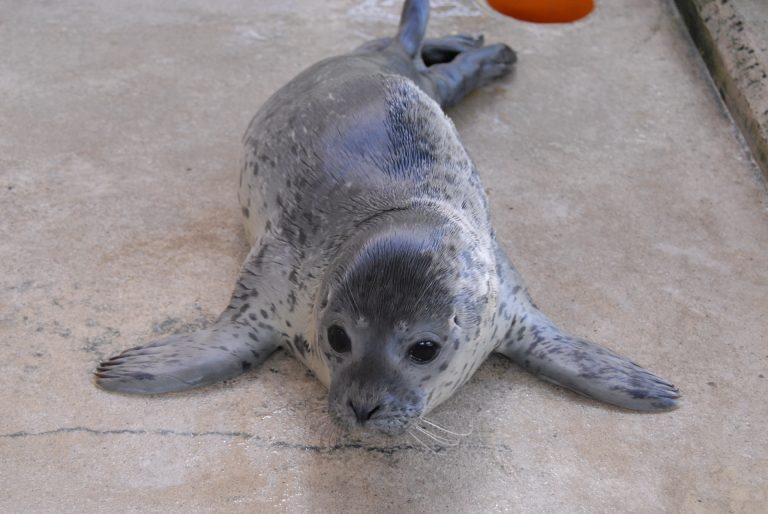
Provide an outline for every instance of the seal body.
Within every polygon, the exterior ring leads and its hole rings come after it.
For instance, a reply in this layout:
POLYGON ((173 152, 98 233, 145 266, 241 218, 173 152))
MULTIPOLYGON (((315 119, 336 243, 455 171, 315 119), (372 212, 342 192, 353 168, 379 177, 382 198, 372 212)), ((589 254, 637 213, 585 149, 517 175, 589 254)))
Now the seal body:
POLYGON ((417 400, 421 412, 440 402, 465 381, 494 348, 490 322, 498 288, 493 266, 494 245, 485 197, 476 173, 450 122, 437 103, 415 84, 387 64, 394 58, 384 55, 379 64, 365 53, 318 63, 270 99, 251 124, 245 138, 245 157, 241 175, 240 200, 254 248, 272 247, 276 238, 283 242, 276 247, 289 282, 276 294, 275 311, 280 315, 263 320, 285 335, 283 343, 335 392, 334 384, 343 384, 342 404, 355 403, 348 384, 369 382, 377 370, 383 374, 376 394, 363 387, 360 396, 389 394, 399 384, 409 391, 422 387, 417 400), (420 342, 420 333, 440 334, 441 362, 426 367, 408 362, 407 345, 420 342), (349 352, 335 353, 325 340, 333 323, 345 330, 354 343, 349 352), (333 382, 332 377, 346 373, 350 378, 333 382), (379 369, 386 363, 392 364, 388 375, 379 369))
POLYGON ((482 37, 462 35, 424 41, 429 3, 407 0, 397 37, 370 42, 353 53, 316 63, 279 90, 260 109, 245 132, 239 199, 252 249, 242 269, 230 303, 215 325, 192 334, 176 335, 125 352, 99 366, 96 374, 98 386, 123 392, 154 393, 195 387, 236 375, 262 362, 276 347, 286 347, 329 388, 329 412, 342 427, 364 426, 390 434, 401 433, 458 389, 494 350, 544 378, 600 400, 638 410, 661 410, 676 407, 679 395, 675 387, 609 350, 561 331, 533 305, 519 278, 495 240, 486 197, 473 164, 444 110, 474 89, 509 73, 516 57, 506 45, 483 46, 482 37))
MULTIPOLYGON (((493 242, 484 193, 472 165, 451 123, 437 104, 412 82, 378 64, 373 70, 365 55, 321 62, 268 101, 247 132, 245 161, 241 178, 240 200, 254 248, 260 248, 276 236, 283 241, 281 259, 289 276, 288 287, 280 292, 276 309, 287 306, 278 318, 290 322, 278 328, 289 335, 284 344, 328 386, 337 357, 317 343, 328 332, 325 319, 333 308, 345 313, 344 328, 348 332, 362 324, 372 330, 377 321, 391 326, 418 325, 418 321, 437 318, 438 313, 424 307, 433 302, 443 321, 453 321, 452 303, 458 309, 456 315, 486 320, 474 328, 484 338, 471 348, 477 365, 493 350, 488 321, 497 291, 493 270, 493 242), (372 274, 389 265, 386 275, 356 278, 370 281, 344 304, 338 293, 344 286, 345 275, 368 266, 372 274), (441 273, 431 283, 417 284, 420 277, 405 273, 408 265, 420 265, 424 272, 441 273), (448 280, 456 280, 463 290, 443 290, 448 280), (387 320, 380 318, 398 305, 413 312, 391 313, 387 320), (436 298, 413 305, 413 299, 429 295, 436 298), (430 262, 420 262, 421 256, 427 256, 430 262)), ((365 340, 385 336, 359 333, 352 339, 365 340)), ((477 366, 465 367, 466 376, 477 366)))

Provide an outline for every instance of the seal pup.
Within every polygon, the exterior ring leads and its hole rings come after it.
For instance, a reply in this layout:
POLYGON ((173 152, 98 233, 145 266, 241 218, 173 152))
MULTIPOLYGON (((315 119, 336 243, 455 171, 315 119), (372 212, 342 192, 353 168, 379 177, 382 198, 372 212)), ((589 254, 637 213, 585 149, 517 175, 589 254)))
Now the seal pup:
POLYGON ((98 386, 113 391, 150 394, 183 390, 230 378, 261 364, 276 348, 284 347, 308 367, 329 390, 329 412, 341 428, 363 427, 392 435, 404 432, 463 385, 492 352, 498 352, 540 377, 590 397, 622 407, 646 411, 666 410, 678 406, 678 389, 613 351, 563 332, 536 307, 494 236, 487 199, 475 169, 444 109, 453 105, 473 90, 510 73, 516 56, 506 44, 485 45, 481 36, 460 35, 424 40, 429 8, 427 0, 407 0, 396 37, 371 41, 350 54, 331 58, 311 66, 270 97, 254 117, 245 134, 239 198, 251 247, 228 306, 212 326, 189 334, 174 335, 126 351, 100 364, 94 376, 98 386))

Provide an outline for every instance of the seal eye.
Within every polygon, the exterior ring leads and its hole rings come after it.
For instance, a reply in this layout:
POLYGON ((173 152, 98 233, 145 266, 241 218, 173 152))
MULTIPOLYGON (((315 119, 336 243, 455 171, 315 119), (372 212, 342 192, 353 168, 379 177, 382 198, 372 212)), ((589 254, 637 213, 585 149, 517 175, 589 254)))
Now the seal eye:
POLYGON ((435 359, 438 354, 440 349, 440 345, 434 342, 428 340, 424 340, 416 343, 409 348, 408 353, 409 356, 412 361, 418 364, 425 364, 435 359))
POLYGON ((345 353, 351 351, 351 342, 345 330, 341 327, 337 325, 333 325, 328 328, 327 334, 328 342, 333 350, 338 353, 345 353))

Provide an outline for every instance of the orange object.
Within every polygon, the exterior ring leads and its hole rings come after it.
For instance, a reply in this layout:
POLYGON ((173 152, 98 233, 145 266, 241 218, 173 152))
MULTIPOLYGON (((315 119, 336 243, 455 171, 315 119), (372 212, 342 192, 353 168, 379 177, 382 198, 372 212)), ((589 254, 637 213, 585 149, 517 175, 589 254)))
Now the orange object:
POLYGON ((576 21, 588 15, 594 8, 594 0, 487 0, 490 7, 503 14, 519 20, 540 23, 564 23, 576 21))

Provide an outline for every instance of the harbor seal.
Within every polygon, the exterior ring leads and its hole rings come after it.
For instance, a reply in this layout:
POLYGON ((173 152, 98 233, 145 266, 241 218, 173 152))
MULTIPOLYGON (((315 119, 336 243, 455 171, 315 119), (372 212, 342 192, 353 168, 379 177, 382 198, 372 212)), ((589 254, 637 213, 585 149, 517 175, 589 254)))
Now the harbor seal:
POLYGON ((96 385, 112 391, 149 394, 183 390, 230 378, 258 366, 276 349, 284 347, 308 367, 328 389, 328 411, 341 428, 362 427, 392 435, 402 433, 460 388, 492 352, 500 353, 540 377, 590 397, 622 407, 646 411, 668 410, 679 405, 678 389, 613 351, 563 332, 536 307, 494 236, 487 199, 478 175, 451 122, 443 111, 477 88, 508 74, 517 58, 506 44, 484 46, 483 37, 464 35, 424 40, 429 8, 426 0, 407 0, 397 36, 369 42, 352 53, 324 60, 308 68, 269 98, 254 117, 245 134, 239 198, 251 247, 228 306, 211 327, 188 334, 173 335, 126 351, 100 364, 95 374, 96 385))

